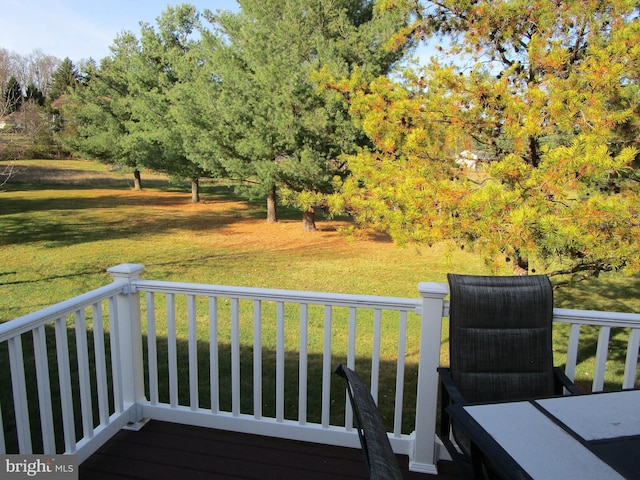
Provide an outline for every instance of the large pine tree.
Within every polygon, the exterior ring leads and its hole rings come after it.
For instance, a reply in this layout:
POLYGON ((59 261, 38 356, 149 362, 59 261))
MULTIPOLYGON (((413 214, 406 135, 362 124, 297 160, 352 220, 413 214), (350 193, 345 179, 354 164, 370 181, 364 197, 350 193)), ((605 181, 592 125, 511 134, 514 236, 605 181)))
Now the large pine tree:
POLYGON ((139 42, 131 32, 124 32, 115 39, 111 49, 111 55, 102 60, 99 67, 89 63, 85 70, 85 82, 70 94, 63 107, 63 112, 67 121, 61 137, 66 147, 76 154, 128 169, 134 172, 134 188, 141 189, 140 169, 147 167, 149 159, 154 158, 155 152, 142 142, 137 141, 131 130, 136 121, 132 109, 135 98, 129 83, 129 75, 135 75, 134 60, 139 52, 139 42))
POLYGON ((209 81, 217 99, 210 109, 213 115, 212 130, 202 133, 214 139, 218 154, 212 161, 221 162, 230 174, 242 179, 259 195, 267 198, 267 220, 277 221, 276 195, 279 188, 304 212, 305 226, 311 230, 315 228, 313 212, 322 195, 332 190, 332 177, 344 175, 345 171, 339 157, 343 152, 351 152, 367 139, 350 120, 344 100, 337 92, 319 89, 321 76, 341 78, 358 68, 370 75, 384 75, 400 57, 400 53, 387 51, 381 47, 406 24, 408 16, 395 11, 377 11, 373 2, 360 0, 243 0, 240 13, 223 13, 212 18, 216 36, 206 36, 211 52, 209 81))
POLYGON ((376 146, 348 159, 354 175, 344 183, 334 206, 352 212, 363 225, 390 232, 399 241, 437 242, 445 239, 483 250, 490 262, 513 261, 516 273, 534 269, 577 279, 620 268, 640 269, 640 177, 637 163, 639 124, 640 19, 637 2, 624 0, 605 2, 527 0, 481 1, 444 0, 427 2, 385 2, 392 9, 403 3, 407 8, 417 8, 413 32, 433 41, 444 37, 441 47, 445 54, 399 84, 383 77, 363 87, 351 88, 351 109, 376 146), (485 161, 479 171, 462 168, 454 160, 464 150, 476 150, 485 161))

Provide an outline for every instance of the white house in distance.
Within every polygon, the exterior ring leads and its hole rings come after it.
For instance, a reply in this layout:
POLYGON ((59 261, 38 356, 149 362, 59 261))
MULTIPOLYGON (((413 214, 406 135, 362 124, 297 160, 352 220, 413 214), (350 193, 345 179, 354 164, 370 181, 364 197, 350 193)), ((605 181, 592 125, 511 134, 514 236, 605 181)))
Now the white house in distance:
POLYGON ((461 167, 476 170, 481 168, 483 162, 488 162, 491 160, 490 156, 486 152, 467 150, 463 150, 465 151, 460 152, 456 158, 455 163, 461 167))

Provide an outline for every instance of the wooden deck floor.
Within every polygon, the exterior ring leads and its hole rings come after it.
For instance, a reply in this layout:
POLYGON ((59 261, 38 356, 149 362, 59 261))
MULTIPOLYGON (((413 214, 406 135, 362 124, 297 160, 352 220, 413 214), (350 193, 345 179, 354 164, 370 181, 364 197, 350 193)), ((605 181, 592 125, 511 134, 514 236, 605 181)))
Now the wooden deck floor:
MULTIPOLYGON (((81 480, 150 479, 155 480, 182 478, 197 479, 282 479, 311 480, 366 479, 367 475, 360 450, 270 438, 153 421, 138 432, 122 430, 80 466, 79 476, 81 480)), ((407 457, 399 456, 405 480, 423 480, 436 479, 451 480, 459 478, 454 466, 448 462, 439 465, 440 474, 436 477, 407 471, 407 457)))

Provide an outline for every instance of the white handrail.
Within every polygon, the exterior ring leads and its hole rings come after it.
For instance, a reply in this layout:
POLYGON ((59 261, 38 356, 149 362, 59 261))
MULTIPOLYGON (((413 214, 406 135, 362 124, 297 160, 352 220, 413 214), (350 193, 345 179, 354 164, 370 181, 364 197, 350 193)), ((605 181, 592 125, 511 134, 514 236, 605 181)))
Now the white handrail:
MULTIPOLYGON (((348 363, 355 363, 356 342, 358 326, 362 321, 370 323, 367 344, 371 365, 370 383, 372 396, 378 398, 384 322, 393 321, 395 347, 398 352, 393 385, 385 386, 385 391, 395 387, 392 435, 394 447, 401 453, 412 455, 416 448, 416 438, 427 439, 426 445, 420 446, 423 471, 435 472, 434 430, 418 437, 402 432, 405 379, 405 360, 408 314, 423 315, 419 324, 412 317, 413 335, 421 334, 435 339, 429 341, 439 349, 444 296, 447 292, 439 286, 432 294, 425 293, 428 300, 390 297, 197 284, 192 283, 156 281, 134 278, 130 283, 130 292, 145 298, 147 314, 150 401, 143 415, 197 422, 204 421, 198 400, 196 322, 209 322, 210 354, 211 408, 206 412, 218 415, 207 420, 219 426, 228 425, 231 419, 236 419, 234 428, 240 429, 249 420, 261 423, 264 433, 305 440, 334 442, 343 445, 354 445, 357 440, 351 427, 352 417, 348 406, 341 427, 348 436, 340 437, 331 419, 334 400, 330 387, 336 381, 333 374, 335 355, 345 356, 348 363), (293 421, 285 417, 285 344, 285 311, 288 305, 296 305, 300 326, 296 348, 298 352, 298 419, 293 421), (308 343, 315 340, 309 338, 310 306, 316 306, 319 347, 319 423, 313 423, 307 417, 308 343), (219 308, 222 299, 227 306, 225 321, 229 328, 230 366, 230 409, 226 411, 220 409, 217 360, 219 308), (169 378, 168 403, 160 403, 157 389, 158 367, 155 326, 155 316, 158 309, 158 293, 167 298, 167 357, 169 378), (273 346, 274 362, 273 369, 275 389, 273 412, 263 413, 263 336, 264 308, 265 303, 270 303, 269 313, 274 316, 275 340, 273 346), (252 355, 252 412, 248 417, 240 407, 244 404, 240 370, 247 367, 240 362, 240 329, 247 321, 252 323, 251 341, 252 355), (187 331, 185 341, 188 353, 189 398, 177 398, 178 384, 182 381, 176 365, 176 328, 187 331), (337 309, 345 309, 348 316, 348 340, 345 352, 336 352, 333 339, 337 309), (208 299, 208 312, 196 312, 198 298, 208 299), (177 312, 178 296, 182 306, 186 300, 186 312, 177 312), (291 431, 292 426, 307 428, 307 433, 299 429, 291 431), (363 310, 370 312, 363 319, 358 312, 363 310), (386 312, 395 312, 391 318, 386 312), (435 301, 436 309, 429 303, 435 301)), ((421 362, 421 368, 434 371, 419 378, 419 388, 424 391, 434 390, 423 383, 437 384, 436 371, 438 355, 430 355, 427 363, 421 362)), ((434 427, 437 398, 435 394, 425 407, 419 407, 424 418, 431 416, 434 427)), ((416 428, 423 429, 421 422, 416 422, 416 428)), ((383 341, 388 345, 390 340, 387 336, 383 341)), ((347 400, 343 389, 345 405, 347 400)))
MULTIPOLYGON (((420 283, 418 299, 169 282, 138 279, 143 266, 126 264, 108 270, 115 277, 112 284, 0 325, 0 343, 7 342, 13 384, 8 387, 14 399, 17 422, 17 440, 23 453, 32 450, 29 408, 39 408, 43 450, 51 454, 55 448, 51 402, 50 369, 45 327, 53 324, 65 450, 85 458, 126 422, 139 420, 141 416, 341 445, 358 445, 346 396, 344 424, 332 425, 330 414, 334 404, 331 388, 335 355, 345 358, 349 368, 362 361, 356 354, 363 347, 358 335, 361 321, 372 322, 366 351, 371 370, 370 383, 373 396, 395 389, 391 442, 396 452, 409 454, 411 469, 435 474, 435 424, 437 404, 437 373, 441 343, 442 319, 448 315, 447 286, 441 283, 420 283), (405 358, 408 334, 419 338, 415 432, 408 434, 402 432, 405 379, 405 358), (273 312, 275 329, 273 414, 263 412, 263 375, 268 373, 263 364, 263 328, 265 311, 273 312), (247 321, 252 322, 253 413, 244 415, 241 368, 241 331, 247 321), (162 404, 159 388, 157 301, 166 296, 168 401, 162 404), (318 424, 309 420, 307 383, 317 380, 309 377, 309 345, 316 340, 321 363, 318 424), (289 419, 286 414, 285 377, 292 347, 297 351, 298 419, 289 419), (25 362, 21 336, 32 332, 38 401, 25 388, 25 362), (230 359, 230 408, 220 406, 220 372, 218 359, 222 342, 228 342, 230 359), (382 386, 381 343, 395 344, 397 355, 393 385, 382 386), (210 408, 201 408, 199 377, 206 373, 197 370, 208 363, 210 408), (297 306, 297 344, 284 346, 288 338, 289 305, 297 306), (208 362, 199 357, 198 332, 205 318, 207 322, 208 362), (344 351, 336 352, 335 326, 344 320, 347 338, 344 351), (106 345, 102 311, 106 301, 110 342, 106 345), (178 343, 184 341, 189 355, 179 359, 178 343), (393 338, 385 337, 385 324, 394 321, 393 338), (218 329, 224 323, 230 330, 228 339, 223 338, 218 329), (70 344, 77 353, 77 365, 72 365, 69 353, 70 344), (178 385, 188 385, 186 398, 178 397, 178 385), (75 420, 79 419, 83 438, 76 439, 75 420), (79 392, 81 410, 74 406, 73 391, 79 392), (89 355, 89 335, 93 335, 93 355, 89 355), (142 313, 140 293, 144 293, 145 318, 142 313), (142 353, 143 331, 146 335, 146 355, 142 353), (89 333, 86 314, 91 316, 93 328, 89 333), (223 302, 229 304, 224 317, 220 314, 223 302), (94 425, 93 408, 97 408, 98 425, 94 425), (337 309, 347 309, 338 320, 337 309), (186 299, 185 312, 178 307, 185 304, 179 297, 186 299), (186 338, 177 332, 184 327, 186 338), (361 318, 360 310, 371 312, 361 318), (312 327, 320 338, 313 338, 312 327)), ((614 327, 628 331, 623 389, 636 386, 640 335, 640 314, 561 309, 554 309, 554 321, 569 325, 566 371, 571 379, 575 376, 581 343, 581 325, 599 328, 592 391, 603 389, 607 354, 614 327)), ((5 436, 0 434, 0 452, 5 450, 5 436)))
POLYGON ((405 298, 331 293, 259 288, 212 285, 177 282, 156 281, 140 279, 131 282, 132 287, 141 291, 161 293, 168 293, 200 296, 221 297, 267 301, 279 301, 287 303, 303 303, 308 304, 363 308, 370 308, 374 306, 384 309, 404 311, 414 311, 422 305, 420 299, 414 298, 405 298))
POLYGON ((81 295, 46 308, 0 324, 0 343, 7 341, 8 339, 31 331, 42 325, 52 322, 59 318, 72 314, 79 310, 90 306, 123 291, 124 285, 120 283, 112 283, 81 295))
MULTIPOLYGON (((118 327, 115 299, 123 295, 128 286, 125 282, 116 282, 0 325, 0 343, 4 342, 8 345, 9 367, 11 374, 10 385, 0 386, 5 392, 11 392, 10 400, 2 403, 2 414, 12 411, 15 418, 15 438, 11 442, 11 450, 16 444, 19 453, 58 453, 76 454, 81 462, 123 426, 127 421, 126 408, 122 402, 121 368, 122 360, 117 354, 119 343, 113 336, 118 327), (111 371, 107 371, 108 350, 104 341, 106 333, 103 327, 103 308, 107 308, 110 325, 111 371), (30 420, 34 408, 39 410, 39 425, 33 425, 30 420), (25 367, 33 360, 35 380, 25 367), (28 356, 23 344, 33 345, 33 354, 28 356), (54 408, 62 414, 58 424, 54 421, 54 408), (52 383, 57 385, 59 390, 56 396, 52 395, 52 383), (88 341, 93 338, 91 355, 88 341), (95 421, 93 411, 96 406, 98 414, 95 421), (62 451, 57 451, 56 438, 62 451), (39 445, 39 452, 34 452, 35 445, 39 445), (70 355, 70 348, 75 352, 75 356, 70 355), (92 332, 87 326, 90 320, 92 332), (79 420, 79 431, 75 421, 79 420)), ((3 428, 0 432, 0 453, 5 453, 7 448, 7 433, 3 428)), ((6 425, 0 417, 0 425, 6 425)))
POLYGON ((627 348, 622 388, 631 388, 635 386, 637 376, 638 354, 640 342, 640 314, 619 312, 610 312, 587 310, 565 309, 555 308, 553 321, 570 324, 570 331, 565 372, 570 379, 574 381, 576 373, 580 340, 581 325, 589 325, 599 328, 598 339, 596 346, 595 364, 591 389, 594 392, 604 390, 606 366, 610 341, 611 328, 618 328, 629 329, 629 338, 627 344, 627 348))
POLYGON ((577 323, 590 325, 610 327, 633 328, 640 328, 640 314, 632 313, 585 310, 556 308, 553 310, 554 316, 554 321, 573 324, 577 323))

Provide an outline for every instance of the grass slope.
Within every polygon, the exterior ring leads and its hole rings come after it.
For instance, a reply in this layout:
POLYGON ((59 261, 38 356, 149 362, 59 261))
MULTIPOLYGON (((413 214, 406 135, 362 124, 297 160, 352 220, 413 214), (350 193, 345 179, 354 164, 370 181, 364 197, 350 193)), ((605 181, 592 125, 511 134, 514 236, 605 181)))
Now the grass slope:
MULTIPOLYGON (((487 267, 481 257, 448 245, 398 247, 383 235, 346 236, 339 231, 350 224, 346 219, 320 219, 316 233, 303 233, 298 212, 280 209, 281 221, 275 224, 266 223, 264 206, 236 197, 228 186, 211 182, 203 184, 203 203, 190 203, 190 193, 171 184, 163 176, 143 173, 144 191, 132 191, 131 174, 111 171, 101 164, 83 161, 33 161, 15 162, 15 174, 0 195, 0 321, 7 321, 111 282, 106 269, 121 262, 145 264, 144 278, 218 284, 363 294, 418 297, 417 284, 422 281, 446 282, 446 272, 482 274, 508 274, 507 269, 496 272, 487 267)), ((604 275, 600 278, 559 290, 556 294, 556 307, 621 311, 640 311, 639 276, 604 275)), ((610 356, 612 364, 607 380, 613 388, 621 381, 626 332, 613 332, 610 356)), ((592 370, 597 334, 584 329, 585 333, 580 355, 579 377, 586 384, 592 370)), ((565 330, 559 328, 555 349, 560 363, 566 348, 565 330)), ((442 361, 447 362, 446 342, 442 352, 442 361)), ((266 343, 271 334, 265 332, 266 343)))
POLYGON ((418 296, 417 285, 419 281, 445 281, 447 271, 489 273, 488 269, 473 255, 441 245, 432 248, 395 246, 385 235, 350 237, 338 231, 349 224, 344 220, 319 220, 317 233, 304 233, 294 211, 281 210, 282 220, 274 224, 267 223, 263 206, 234 197, 225 186, 205 185, 202 204, 192 204, 188 192, 172 191, 167 181, 155 175, 150 181, 143 173, 143 182, 150 186, 141 191, 132 191, 127 174, 107 171, 104 166, 90 162, 70 161, 24 161, 17 164, 19 172, 0 195, 0 287, 4 301, 0 307, 0 320, 7 320, 104 284, 110 280, 104 269, 120 263, 142 263, 147 278, 249 286, 381 295, 418 296))

